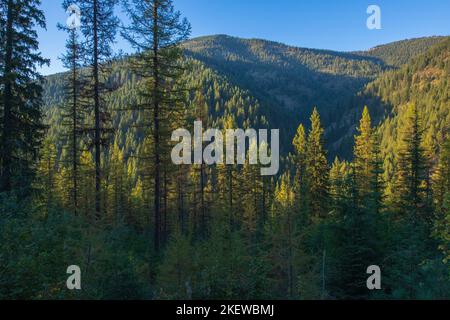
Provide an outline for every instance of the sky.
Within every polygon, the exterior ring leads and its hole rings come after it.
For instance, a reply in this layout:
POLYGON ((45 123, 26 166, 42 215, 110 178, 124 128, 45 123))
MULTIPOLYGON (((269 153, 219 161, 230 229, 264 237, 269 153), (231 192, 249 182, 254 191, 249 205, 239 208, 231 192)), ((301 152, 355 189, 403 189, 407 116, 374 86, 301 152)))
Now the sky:
MULTIPOLYGON (((378 45, 400 40, 432 35, 450 35, 450 0, 283 0, 174 0, 174 5, 192 24, 192 38, 205 35, 224 34, 245 38, 258 38, 276 41, 299 47, 345 51, 366 50, 378 45), (368 30, 366 23, 369 16, 366 11, 369 5, 378 5, 381 10, 381 30, 368 30)), ((57 30, 56 24, 66 22, 67 16, 61 6, 61 0, 42 0, 42 5, 47 21, 47 30, 39 30, 40 49, 44 57, 51 59, 51 66, 42 68, 41 72, 46 75, 64 71, 59 58, 65 50, 66 33, 57 30)), ((119 35, 115 48, 130 52, 128 44, 119 35)), ((118 7, 117 15, 126 22, 125 16, 118 7)))

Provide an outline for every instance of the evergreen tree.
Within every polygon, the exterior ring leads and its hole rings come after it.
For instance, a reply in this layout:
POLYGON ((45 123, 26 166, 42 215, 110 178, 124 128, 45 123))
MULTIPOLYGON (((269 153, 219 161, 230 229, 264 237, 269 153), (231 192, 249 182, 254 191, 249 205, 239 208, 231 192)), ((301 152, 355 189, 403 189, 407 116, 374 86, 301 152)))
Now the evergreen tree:
POLYGON ((405 123, 401 129, 397 162, 397 169, 395 191, 397 201, 397 205, 400 211, 407 215, 410 221, 415 224, 419 223, 430 222, 430 213, 424 200, 424 184, 426 168, 426 163, 422 146, 422 133, 421 122, 418 109, 413 103, 407 107, 405 123))
POLYGON ((124 30, 123 35, 138 52, 133 69, 143 78, 145 90, 142 90, 141 97, 143 101, 137 108, 141 110, 147 110, 151 112, 150 119, 153 138, 153 169, 154 187, 153 191, 154 231, 154 245, 157 252, 160 248, 161 236, 161 187, 162 163, 161 158, 163 141, 168 141, 167 132, 165 138, 162 134, 166 128, 170 109, 175 105, 179 104, 180 95, 173 91, 171 83, 175 82, 179 79, 181 72, 180 65, 181 51, 178 45, 190 35, 190 26, 186 19, 180 20, 180 12, 174 10, 172 0, 154 0, 148 1, 141 0, 126 4, 127 12, 132 24, 124 30))
POLYGON ((86 52, 86 57, 90 72, 89 79, 89 83, 83 90, 82 95, 88 102, 92 108, 94 121, 93 126, 88 129, 89 135, 92 137, 90 147, 94 147, 95 163, 95 209, 97 218, 101 218, 102 170, 101 160, 102 158, 102 147, 106 142, 106 136, 109 131, 107 127, 109 116, 105 107, 105 96, 111 88, 105 80, 109 63, 112 56, 112 45, 115 40, 119 21, 114 14, 114 10, 118 0, 80 0, 78 3, 82 12, 81 29, 85 39, 84 48, 86 52))
POLYGON ((41 0, 8 0, 1 2, 0 9, 0 68, 0 192, 10 192, 14 190, 24 197, 31 182, 33 171, 33 165, 37 155, 37 151, 42 138, 43 131, 42 120, 42 78, 36 70, 36 68, 46 64, 47 60, 43 59, 38 51, 38 42, 35 27, 45 28, 45 18, 43 13, 39 8, 41 0))
MULTIPOLYGON (((68 35, 68 39, 66 43, 66 52, 62 59, 64 67, 70 70, 67 74, 65 89, 65 100, 62 109, 63 126, 66 128, 61 140, 65 140, 68 151, 68 156, 65 160, 70 169, 70 188, 71 200, 70 207, 76 216, 78 212, 78 196, 79 165, 80 147, 84 121, 83 104, 80 98, 80 94, 85 84, 82 76, 83 56, 79 34, 76 28, 70 28, 62 25, 58 25, 59 29, 66 31, 68 35)), ((66 0, 62 2, 64 10, 67 10, 71 4, 71 1, 66 0)))
POLYGON ((355 179, 358 196, 362 204, 370 192, 373 172, 373 155, 374 142, 369 109, 365 106, 359 128, 357 130, 358 134, 355 138, 354 157, 355 179))

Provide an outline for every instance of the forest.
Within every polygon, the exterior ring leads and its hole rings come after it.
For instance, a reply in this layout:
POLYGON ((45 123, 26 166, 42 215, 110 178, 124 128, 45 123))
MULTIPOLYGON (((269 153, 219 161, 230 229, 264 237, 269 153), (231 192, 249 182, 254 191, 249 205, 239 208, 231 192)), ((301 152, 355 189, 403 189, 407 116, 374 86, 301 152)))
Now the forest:
MULTIPOLYGON (((401 41, 362 52, 342 52, 297 48, 265 40, 236 38, 222 35, 190 39, 191 26, 170 0, 77 0, 82 13, 80 29, 59 25, 60 32, 67 40, 63 61, 66 72, 44 77, 36 70, 49 62, 40 53, 36 29, 47 25, 40 0, 7 0, 0 2, 0 299, 59 300, 147 300, 286 299, 290 300, 399 299, 450 299, 450 37, 432 37, 401 41), (206 129, 280 129, 281 166, 277 176, 261 176, 261 165, 239 165, 173 164, 171 133, 180 128, 192 129, 195 121, 201 121, 206 129), (68 266, 79 265, 82 275, 82 290, 69 290, 66 286, 68 266), (368 266, 379 265, 382 276, 382 290, 367 289, 368 266), (134 54, 120 54, 112 49, 118 37, 124 38, 134 49, 134 54), (128 14, 126 24, 115 15, 118 8, 128 14)), ((61 11, 66 11, 72 1, 62 0, 61 11)))

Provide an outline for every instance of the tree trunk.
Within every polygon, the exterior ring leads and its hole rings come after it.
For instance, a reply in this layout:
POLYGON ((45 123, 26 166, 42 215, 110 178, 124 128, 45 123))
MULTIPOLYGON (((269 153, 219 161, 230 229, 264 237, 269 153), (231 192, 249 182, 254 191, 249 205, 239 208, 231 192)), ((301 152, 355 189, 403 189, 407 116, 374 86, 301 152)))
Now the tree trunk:
POLYGON ((160 142, 159 111, 160 103, 158 95, 159 91, 159 65, 158 52, 159 48, 158 21, 158 13, 159 5, 158 1, 155 1, 153 11, 153 79, 154 83, 153 88, 153 104, 154 109, 153 120, 154 156, 154 234, 154 241, 155 251, 159 253, 160 247, 160 206, 160 142))
POLYGON ((76 65, 77 57, 77 53, 76 35, 75 30, 72 30, 72 45, 73 43, 72 54, 73 58, 72 65, 72 84, 73 88, 72 105, 72 115, 73 119, 72 138, 73 147, 72 154, 73 160, 72 158, 73 173, 72 171, 73 187, 73 197, 74 213, 77 217, 78 211, 78 183, 77 176, 78 178, 77 145, 77 107, 78 103, 77 96, 77 63, 76 65))
POLYGON ((95 204, 96 218, 99 219, 101 218, 101 132, 100 109, 100 100, 99 67, 98 37, 98 0, 94 0, 93 21, 94 45, 93 52, 93 64, 94 86, 94 102, 95 124, 95 135, 94 139, 95 149, 95 204))
POLYGON ((5 57, 4 84, 3 82, 4 87, 3 104, 4 108, 3 113, 3 126, 1 150, 1 177, 0 192, 10 192, 12 187, 11 181, 12 169, 12 154, 11 137, 13 129, 12 120, 12 102, 13 98, 12 89, 12 79, 10 79, 12 69, 13 47, 13 1, 9 0, 7 10, 8 10, 6 26, 6 40, 5 57))

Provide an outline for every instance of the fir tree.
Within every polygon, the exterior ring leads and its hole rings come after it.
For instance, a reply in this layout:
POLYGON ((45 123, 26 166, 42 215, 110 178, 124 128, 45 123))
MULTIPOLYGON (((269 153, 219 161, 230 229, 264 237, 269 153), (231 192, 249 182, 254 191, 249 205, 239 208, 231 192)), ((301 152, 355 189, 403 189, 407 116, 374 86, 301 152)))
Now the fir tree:
POLYGON ((42 78, 36 70, 36 68, 46 64, 47 60, 43 59, 38 51, 37 27, 45 28, 45 18, 43 13, 39 8, 41 0, 7 0, 0 3, 1 28, 0 33, 0 140, 0 192, 10 192, 15 190, 23 197, 31 184, 34 164, 43 133, 42 118, 42 78))

